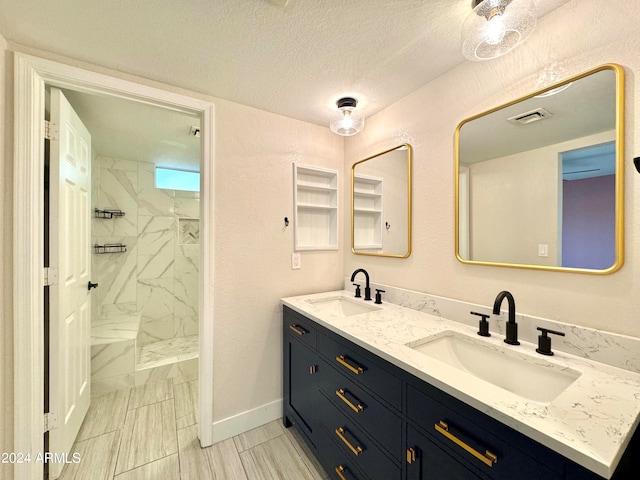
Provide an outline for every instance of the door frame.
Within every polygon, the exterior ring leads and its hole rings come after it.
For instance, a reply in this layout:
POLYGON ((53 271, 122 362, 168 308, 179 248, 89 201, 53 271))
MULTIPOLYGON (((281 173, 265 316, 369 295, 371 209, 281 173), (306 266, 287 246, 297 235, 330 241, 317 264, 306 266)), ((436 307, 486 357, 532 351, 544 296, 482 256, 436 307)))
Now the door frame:
POLYGON ((14 451, 31 455, 31 462, 13 465, 16 478, 31 480, 42 479, 43 465, 35 460, 44 452, 43 432, 44 366, 43 290, 44 254, 44 132, 45 84, 87 93, 107 95, 183 112, 200 114, 202 121, 201 204, 201 240, 199 298, 199 436, 202 447, 213 444, 213 363, 214 211, 215 107, 213 103, 84 69, 16 52, 14 56, 14 158, 13 231, 14 251, 13 255, 14 403, 14 451))

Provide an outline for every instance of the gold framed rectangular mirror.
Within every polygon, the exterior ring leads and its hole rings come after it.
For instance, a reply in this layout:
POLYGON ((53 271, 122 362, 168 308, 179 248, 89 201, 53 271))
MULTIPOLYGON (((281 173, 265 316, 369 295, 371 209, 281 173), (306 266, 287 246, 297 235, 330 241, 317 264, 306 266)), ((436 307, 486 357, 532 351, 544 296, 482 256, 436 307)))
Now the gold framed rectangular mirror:
POLYGON ((361 255, 406 258, 411 254, 411 193, 412 147, 408 144, 403 144, 359 161, 352 166, 351 185, 351 247, 354 254, 361 255))
POLYGON ((618 64, 607 64, 462 121, 455 131, 455 255, 461 263, 597 274, 610 274, 623 265, 624 193, 624 71, 618 64))

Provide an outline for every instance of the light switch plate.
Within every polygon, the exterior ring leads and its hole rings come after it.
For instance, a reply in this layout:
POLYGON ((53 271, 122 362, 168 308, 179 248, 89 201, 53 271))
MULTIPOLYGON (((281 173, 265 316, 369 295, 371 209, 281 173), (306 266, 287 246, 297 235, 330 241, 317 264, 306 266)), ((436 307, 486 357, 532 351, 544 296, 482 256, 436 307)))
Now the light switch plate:
POLYGON ((300 253, 292 253, 291 260, 291 268, 294 269, 300 269, 301 267, 301 260, 300 253))
POLYGON ((548 257, 548 245, 546 244, 539 244, 538 247, 538 253, 539 257, 548 257))

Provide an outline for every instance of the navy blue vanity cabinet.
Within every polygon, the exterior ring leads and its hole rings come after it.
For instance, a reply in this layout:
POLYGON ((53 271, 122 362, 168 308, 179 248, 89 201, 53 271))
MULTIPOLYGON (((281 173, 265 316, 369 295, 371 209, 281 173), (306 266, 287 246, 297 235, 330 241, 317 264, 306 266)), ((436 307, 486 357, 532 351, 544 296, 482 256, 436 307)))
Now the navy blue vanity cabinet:
POLYGON ((284 347, 283 358, 283 421, 286 428, 295 423, 306 442, 314 451, 317 446, 315 434, 317 422, 317 412, 316 405, 318 396, 317 383, 318 357, 316 350, 316 341, 317 335, 315 323, 285 306, 283 313, 283 343, 284 347))
POLYGON ((406 480, 433 480, 437 479, 456 480, 484 480, 489 478, 473 472, 464 466, 443 450, 431 440, 417 431, 414 427, 409 426, 407 430, 406 473, 406 480))
MULTIPOLYGON (((319 420, 322 429, 333 442, 326 446, 349 460, 351 464, 371 479, 400 480, 402 476, 403 422, 401 417, 402 399, 402 381, 397 375, 400 371, 394 366, 332 332, 322 329, 318 334, 318 352, 321 357, 318 379, 321 398, 318 404, 319 420)), ((343 478, 336 474, 336 478, 343 478)))
POLYGON ((351 453, 346 453, 339 448, 329 434, 324 429, 320 428, 317 435, 318 441, 318 450, 321 463, 332 480, 370 480, 357 466, 351 453))
MULTIPOLYGON (((461 401, 285 306, 284 311, 284 425, 297 427, 331 478, 335 480, 602 480, 602 478, 528 437, 461 401)), ((635 480, 640 478, 640 427, 623 456, 612 480, 635 480)))
POLYGON ((353 379, 348 377, 328 364, 325 360, 321 360, 318 378, 321 394, 340 412, 351 421, 358 424, 360 428, 373 438, 394 458, 402 458, 402 421, 399 413, 389 408, 375 395, 371 393, 353 379))
MULTIPOLYGON (((564 458, 547 448, 436 388, 415 379, 407 384, 407 416, 411 427, 423 433, 427 439, 448 457, 453 457, 459 465, 467 469, 471 478, 483 478, 499 480, 562 480, 564 476, 564 458)), ((423 471, 428 471, 430 463, 423 467, 423 471)), ((408 441, 408 448, 412 448, 412 442, 408 441)), ((433 456, 436 451, 425 453, 433 456)))

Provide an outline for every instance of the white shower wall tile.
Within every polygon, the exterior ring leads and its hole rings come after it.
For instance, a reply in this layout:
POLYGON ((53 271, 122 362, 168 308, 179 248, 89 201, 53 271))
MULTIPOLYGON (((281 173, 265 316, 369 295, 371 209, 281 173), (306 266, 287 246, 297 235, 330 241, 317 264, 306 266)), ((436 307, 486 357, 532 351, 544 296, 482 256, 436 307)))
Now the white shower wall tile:
POLYGON ((137 346, 141 347, 148 344, 173 338, 175 338, 176 326, 175 318, 173 314, 170 314, 165 317, 157 319, 152 319, 143 317, 137 337, 137 346))
POLYGON ((175 289, 174 294, 175 298, 174 311, 177 318, 185 316, 198 316, 199 290, 199 276, 195 274, 182 273, 176 276, 174 287, 175 289))
POLYGON ((93 345, 91 348, 91 378, 97 380, 131 373, 135 371, 136 364, 135 339, 99 345, 93 345))
POLYGON ((184 336, 187 337, 191 335, 198 335, 199 329, 199 324, 198 317, 176 317, 176 324, 177 332, 176 336, 180 337, 184 336))
POLYGON ((138 161, 120 159, 109 157, 102 156, 98 156, 96 160, 97 160, 97 166, 101 168, 105 168, 119 170, 124 170, 138 173, 137 172, 138 168, 138 161))
POLYGON ((176 315, 175 319, 176 331, 176 337, 199 335, 199 318, 196 316, 187 317, 189 316, 181 317, 176 315))
POLYGON ((166 316, 173 315, 175 299, 174 292, 174 278, 161 278, 157 279, 142 279, 138 281, 138 310, 142 319, 142 323, 168 317, 166 316))
POLYGON ((174 278, 175 240, 176 233, 175 228, 175 221, 173 217, 153 217, 141 216, 139 219, 139 236, 138 279, 174 278))
POLYGON ((176 191, 175 206, 175 216, 180 217, 195 219, 199 218, 200 206, 200 200, 196 198, 187 198, 179 197, 176 191))
MULTIPOLYGON (((516 320, 518 324, 519 339, 537 345, 539 332, 536 327, 548 328, 565 333, 565 337, 553 337, 553 349, 635 372, 640 374, 640 338, 633 337, 579 326, 544 318, 532 316, 516 312, 516 320)), ((490 331, 505 336, 506 309, 498 317, 492 314, 493 298, 488 299, 487 305, 481 305, 380 284, 371 283, 372 292, 375 288, 386 290, 382 299, 388 302, 472 326, 478 326, 478 317, 469 313, 472 311, 489 315, 490 331)), ((353 287, 349 277, 345 277, 344 290, 353 291, 353 287)))
POLYGON ((99 285, 98 290, 99 306, 132 303, 136 303, 137 285, 137 259, 138 253, 136 245, 137 241, 136 237, 98 237, 94 240, 99 244, 121 243, 127 246, 126 253, 94 254, 94 264, 98 275, 97 280, 99 285))
POLYGON ((100 305, 96 311, 97 315, 94 315, 94 319, 92 324, 96 325, 97 324, 122 321, 128 321, 128 317, 132 316, 137 314, 137 302, 131 302, 127 303, 109 304, 100 305))
POLYGON ((95 207, 102 210, 109 209, 121 210, 126 214, 122 217, 116 217, 109 219, 97 218, 93 219, 94 236, 137 236, 137 173, 132 171, 100 168, 99 175, 98 197, 95 207))
POLYGON ((175 217, 171 216, 146 216, 140 215, 138 218, 138 229, 137 234, 139 238, 140 251, 142 255, 154 255, 166 249, 168 244, 173 249, 176 235, 175 217))
POLYGON ((94 307, 93 324, 95 328, 94 393, 101 392, 143 383, 150 379, 173 377, 197 378, 197 360, 189 367, 167 365, 141 373, 129 368, 140 348, 149 343, 198 334, 199 244, 178 245, 178 222, 180 218, 199 218, 199 194, 195 192, 178 192, 156 189, 154 184, 155 168, 153 164, 98 156, 93 162, 94 206, 101 209, 119 209, 125 212, 125 217, 113 219, 93 219, 93 243, 122 243, 127 245, 127 252, 120 254, 92 255, 93 281, 98 281, 100 286, 93 297, 94 307), (136 347, 130 348, 119 337, 133 336, 131 318, 136 318, 138 326, 135 335, 136 347), (118 346, 105 347, 111 341, 118 346))
POLYGON ((200 245, 176 245, 176 249, 175 253, 176 257, 176 271, 190 273, 199 272, 199 257, 200 245))
POLYGON ((155 216, 173 216, 175 209, 175 191, 155 188, 155 166, 150 163, 140 163, 138 167, 138 215, 155 216))

